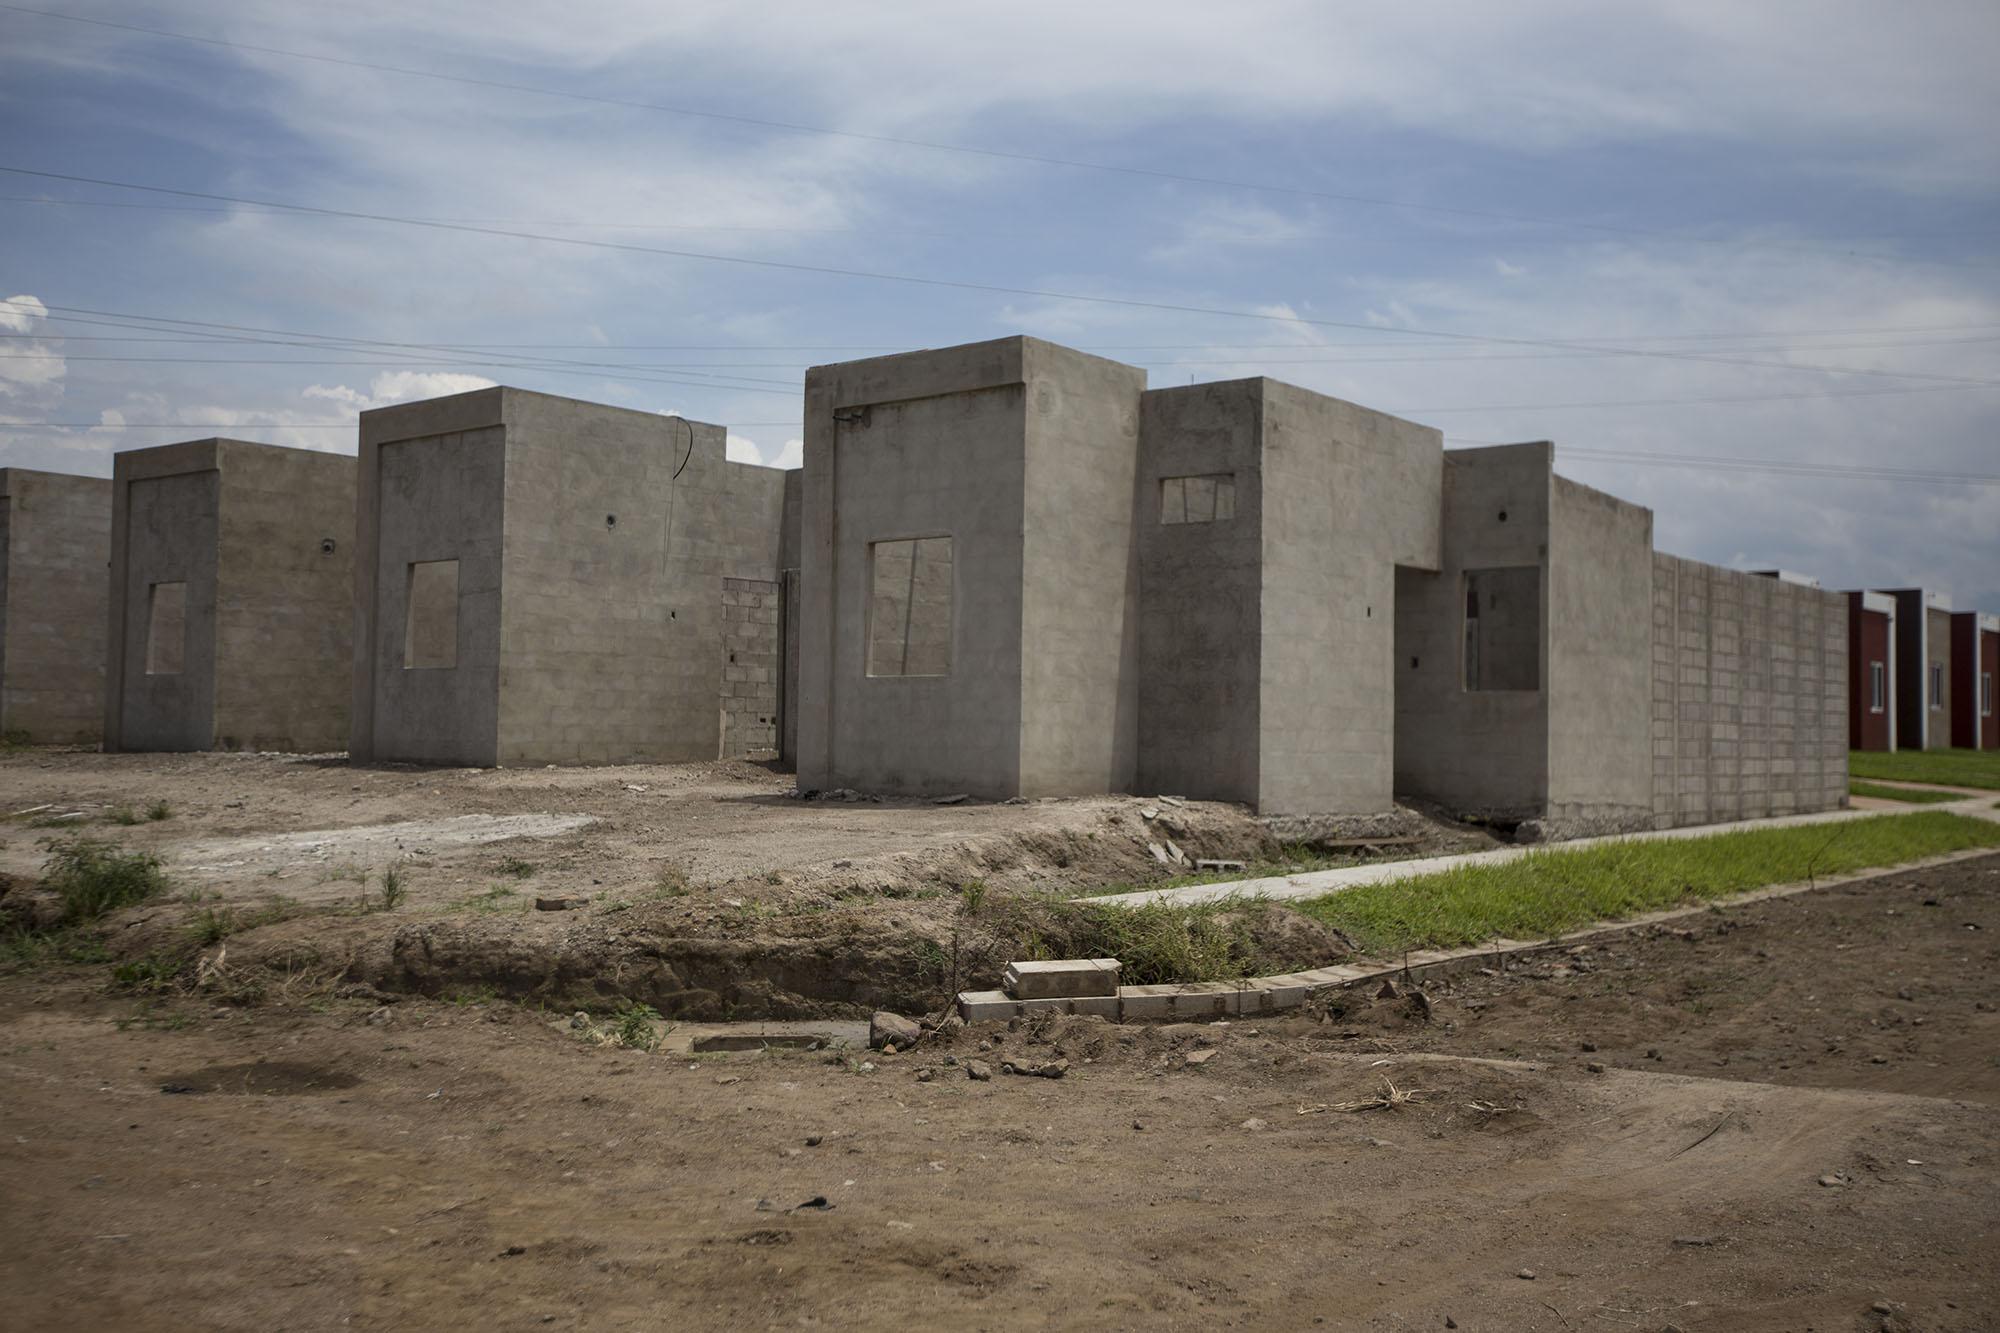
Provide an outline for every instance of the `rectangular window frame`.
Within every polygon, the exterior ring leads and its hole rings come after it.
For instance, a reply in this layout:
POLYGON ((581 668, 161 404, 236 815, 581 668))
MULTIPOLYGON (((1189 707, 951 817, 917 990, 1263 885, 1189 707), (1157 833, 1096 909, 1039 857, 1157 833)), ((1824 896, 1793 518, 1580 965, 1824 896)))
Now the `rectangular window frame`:
POLYGON ((403 671, 449 671, 457 668, 462 608, 462 572, 460 560, 453 558, 444 560, 412 561, 406 565, 405 600, 405 630, 403 650, 403 671), (418 571, 450 567, 450 630, 448 652, 432 655, 418 651, 441 637, 431 626, 431 632, 420 634, 420 616, 425 609, 420 603, 419 581, 428 577, 418 571))
POLYGON ((1981 717, 1992 717, 1994 712, 1994 677, 1992 671, 1981 671, 1980 676, 1980 696, 1981 702, 1980 713, 1981 717))
POLYGON ((1886 664, 1880 660, 1869 662, 1870 713, 1880 714, 1886 711, 1886 664))
POLYGON ((187 633, 187 580, 154 581, 148 585, 146 635, 144 646, 144 674, 148 676, 175 676, 184 674, 186 667, 187 633), (161 632, 161 616, 165 607, 162 600, 163 589, 171 593, 169 600, 177 598, 178 641, 172 644, 172 654, 167 653, 168 644, 161 632))
POLYGON ((1235 474, 1230 472, 1168 476, 1160 478, 1158 489, 1160 526, 1190 526, 1234 521, 1235 513, 1235 474))
POLYGON ((1944 705, 1944 664, 1934 661, 1930 665, 1930 709, 1934 711, 1941 710, 1944 705))
POLYGON ((958 595, 956 539, 953 533, 934 531, 904 536, 880 538, 867 542, 865 558, 865 600, 863 622, 863 675, 869 680, 943 680, 954 675, 957 657, 958 595), (945 620, 942 630, 943 661, 941 670, 910 670, 910 619, 915 589, 925 543, 945 542, 944 559, 950 570, 945 581, 945 620), (900 663, 893 669, 884 669, 892 664, 879 657, 878 620, 888 600, 879 584, 883 547, 911 546, 910 582, 902 602, 903 628, 900 663))

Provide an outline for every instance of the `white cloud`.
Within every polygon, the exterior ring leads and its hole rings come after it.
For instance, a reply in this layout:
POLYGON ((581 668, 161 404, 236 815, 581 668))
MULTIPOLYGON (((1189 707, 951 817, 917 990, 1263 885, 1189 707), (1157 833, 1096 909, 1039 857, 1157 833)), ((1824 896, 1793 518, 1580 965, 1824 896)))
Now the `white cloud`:
POLYGON ((790 439, 772 449, 766 449, 747 437, 732 434, 728 437, 726 456, 733 461, 790 470, 803 465, 803 441, 798 439, 790 439))
MULTIPOLYGON (((0 399, 6 399, 10 410, 47 410, 62 399, 67 369, 66 360, 60 351, 60 341, 40 336, 6 338, 0 350, 0 399)), ((17 294, 0 303, 0 332, 29 335, 46 335, 47 306, 35 295, 17 294)))
POLYGON ((730 461, 753 464, 761 464, 763 460, 758 446, 752 441, 743 437, 732 434, 727 437, 725 456, 730 461))
POLYGON ((496 382, 485 377, 462 373, 397 371, 377 374, 366 392, 343 385, 310 385, 300 393, 304 399, 330 402, 352 414, 391 404, 446 396, 494 386, 496 382))

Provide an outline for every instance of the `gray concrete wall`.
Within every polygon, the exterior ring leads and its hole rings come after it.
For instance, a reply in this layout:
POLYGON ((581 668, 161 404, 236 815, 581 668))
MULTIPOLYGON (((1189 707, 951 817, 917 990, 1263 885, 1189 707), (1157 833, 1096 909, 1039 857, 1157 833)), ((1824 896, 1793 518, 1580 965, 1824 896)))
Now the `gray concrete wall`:
POLYGON ((1137 791, 1257 804, 1260 792, 1259 713, 1263 603, 1263 397, 1257 380, 1150 390, 1142 399, 1136 533, 1139 566, 1138 645, 1137 791), (1233 515, 1222 522, 1162 523, 1161 490, 1163 479, 1231 473, 1234 478, 1233 515))
POLYGON ((105 710, 105 666, 112 503, 110 479, 8 468, 0 470, 0 736, 38 743, 90 743, 102 738, 105 710))
POLYGON ((1652 762, 1652 607, 1654 584, 1651 511, 1559 476, 1553 478, 1548 567, 1548 824, 1566 836, 1649 827, 1654 813, 1652 762))
POLYGON ((1021 721, 1019 794, 1068 795, 1130 790, 1136 774, 1138 698, 1138 564, 1134 535, 1134 496, 1138 474, 1140 398, 1146 383, 1145 371, 1034 339, 1024 339, 1023 354, 1027 388, 1022 530, 1021 721))
POLYGON ((121 452, 114 456, 112 550, 108 588, 104 743, 106 750, 205 750, 215 743, 216 649, 221 482, 218 439, 121 452), (181 670, 168 674, 148 674, 147 657, 151 588, 161 583, 186 583, 181 670))
POLYGON ((505 461, 500 389, 491 389, 362 414, 355 530, 354 690, 351 753, 359 761, 401 761, 488 765, 498 762, 501 589, 505 461), (455 655, 452 667, 406 668, 410 566, 437 561, 457 561, 455 655))
POLYGON ((782 638, 782 585, 779 581, 727 578, 723 580, 722 756, 730 758, 768 758, 777 754, 779 745, 782 638))
POLYGON ((720 523, 725 511, 724 431, 720 427, 509 389, 506 404, 506 524, 502 565, 502 654, 498 760, 499 764, 669 762, 715 758, 721 745, 722 577, 728 561, 720 523))
POLYGON ((808 371, 805 396, 805 460, 801 506, 801 585, 798 765, 800 786, 1012 797, 1022 784, 1024 506, 1029 398, 1025 339, 1009 338, 969 346, 818 367, 808 371), (952 669, 944 676, 869 677, 866 666, 870 542, 933 536, 951 536, 954 554, 952 669))
POLYGON ((1926 636, 1923 704, 1927 714, 1925 749, 1945 749, 1951 747, 1951 720, 1954 701, 1951 654, 1951 611, 1928 606, 1925 611, 1926 636), (1937 671, 1940 692, 1934 702, 1931 693, 1931 678, 1933 670, 1937 671))
POLYGON ((356 463, 352 456, 220 440, 220 499, 213 740, 217 748, 312 752, 341 751, 348 744, 352 654, 351 620, 356 463))
POLYGON ((1654 557, 1653 746, 1654 823, 1659 828, 1836 808, 1845 803, 1847 790, 1847 600, 1836 593, 1659 554, 1654 557))
POLYGON ((726 462, 722 428, 506 387, 363 413, 354 709, 357 756, 468 764, 675 762, 774 748, 780 621, 776 600, 784 551, 786 482, 781 471, 726 462), (405 667, 403 645, 410 563, 459 561, 458 658, 451 668, 405 667), (727 658, 730 651, 764 653, 768 690, 752 692, 727 658), (757 620, 756 643, 724 641, 731 606, 757 620), (755 715, 760 732, 725 741, 725 718, 755 715))
POLYGON ((1465 572, 1478 569, 1531 568, 1541 571, 1537 677, 1547 680, 1550 593, 1547 566, 1553 498, 1551 444, 1533 443, 1443 453, 1441 568, 1436 574, 1398 567, 1395 577, 1395 788, 1398 794, 1437 802, 1455 811, 1514 820, 1544 815, 1549 793, 1550 702, 1547 690, 1467 690, 1464 686, 1465 572))
POLYGON ((1396 567, 1437 570, 1440 566, 1442 441, 1436 430, 1275 381, 1258 380, 1262 403, 1262 582, 1258 810, 1265 814, 1374 813, 1392 808, 1396 749, 1396 567))

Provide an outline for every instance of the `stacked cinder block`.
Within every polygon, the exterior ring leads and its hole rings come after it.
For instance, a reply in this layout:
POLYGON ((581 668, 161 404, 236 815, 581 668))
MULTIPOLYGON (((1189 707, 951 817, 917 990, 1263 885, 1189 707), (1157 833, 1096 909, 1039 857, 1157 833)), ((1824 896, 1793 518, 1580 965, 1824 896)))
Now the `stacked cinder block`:
POLYGON ((722 752, 727 758, 777 754, 779 744, 782 626, 780 622, 782 591, 777 581, 724 577, 723 582, 723 725, 722 752))
POLYGON ((1654 559, 1653 750, 1655 827, 1720 822, 1836 808, 1846 796, 1848 610, 1845 596, 1793 581, 1740 572, 1659 554, 1654 559))
POLYGON ((95 742, 101 737, 104 717, 105 644, 112 485, 111 480, 6 467, 0 470, 0 735, 14 742, 47 743, 95 742))
POLYGON ((337 751, 346 744, 351 663, 351 533, 354 507, 354 458, 220 438, 117 453, 114 463, 104 736, 106 750, 251 750, 337 751))

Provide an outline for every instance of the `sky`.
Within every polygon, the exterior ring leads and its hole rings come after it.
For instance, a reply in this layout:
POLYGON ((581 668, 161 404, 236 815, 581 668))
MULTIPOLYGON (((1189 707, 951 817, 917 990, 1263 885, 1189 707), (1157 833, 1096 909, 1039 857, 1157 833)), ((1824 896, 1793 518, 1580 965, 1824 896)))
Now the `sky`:
POLYGON ((343 4, 42 2, 61 18, 0 4, 0 466, 109 474, 112 452, 216 434, 352 453, 360 410, 499 382, 724 424, 739 460, 797 467, 806 366, 1024 332, 1143 366, 1155 386, 1266 375, 1439 427, 1449 447, 1552 438, 1561 473, 1653 508, 1660 549, 1729 566, 1797 570, 1836 588, 1932 586, 1963 608, 2000 611, 2000 10, 1988 0, 1866 3, 1433 0, 1397 6, 1101 0, 990 6, 350 0, 343 4))

